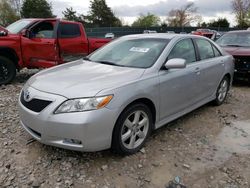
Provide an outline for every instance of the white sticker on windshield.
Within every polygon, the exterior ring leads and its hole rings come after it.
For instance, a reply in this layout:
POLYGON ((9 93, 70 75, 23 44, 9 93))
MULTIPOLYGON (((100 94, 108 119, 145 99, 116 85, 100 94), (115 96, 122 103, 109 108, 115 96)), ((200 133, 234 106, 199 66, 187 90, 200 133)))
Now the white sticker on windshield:
POLYGON ((148 48, 136 47, 132 47, 129 51, 135 52, 146 53, 151 49, 148 48))

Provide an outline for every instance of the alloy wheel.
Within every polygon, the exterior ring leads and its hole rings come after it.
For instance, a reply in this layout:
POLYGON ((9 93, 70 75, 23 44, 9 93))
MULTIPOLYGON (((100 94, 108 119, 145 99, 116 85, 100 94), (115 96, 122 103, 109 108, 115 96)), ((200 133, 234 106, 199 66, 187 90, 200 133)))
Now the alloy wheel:
POLYGON ((149 119, 148 115, 144 112, 140 110, 137 110, 129 115, 124 122, 122 127, 121 136, 121 140, 124 147, 128 149, 134 149, 141 145, 144 141, 145 140, 149 130, 149 119))
POLYGON ((224 101, 225 98, 227 94, 228 90, 228 82, 225 78, 220 84, 218 92, 218 97, 217 97, 220 102, 224 101))

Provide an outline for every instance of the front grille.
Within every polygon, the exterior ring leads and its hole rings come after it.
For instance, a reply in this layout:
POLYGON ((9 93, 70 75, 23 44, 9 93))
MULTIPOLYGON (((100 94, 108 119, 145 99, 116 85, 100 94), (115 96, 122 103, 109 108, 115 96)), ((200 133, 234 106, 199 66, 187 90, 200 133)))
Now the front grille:
POLYGON ((28 102, 24 100, 24 92, 22 91, 20 99, 21 99, 21 103, 27 108, 32 111, 37 112, 37 113, 42 111, 44 109, 50 104, 52 103, 52 101, 37 99, 35 98, 30 101, 28 101, 28 102))
POLYGON ((234 56, 235 60, 235 69, 239 71, 250 71, 250 55, 249 57, 243 56, 234 56))

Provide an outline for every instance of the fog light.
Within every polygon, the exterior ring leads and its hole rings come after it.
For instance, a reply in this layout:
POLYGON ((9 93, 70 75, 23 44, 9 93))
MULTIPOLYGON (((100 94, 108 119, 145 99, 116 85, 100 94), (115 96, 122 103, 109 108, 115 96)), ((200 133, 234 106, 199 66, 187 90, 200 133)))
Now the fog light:
POLYGON ((64 141, 62 142, 70 144, 75 144, 79 145, 83 143, 79 140, 75 139, 64 139, 64 141))

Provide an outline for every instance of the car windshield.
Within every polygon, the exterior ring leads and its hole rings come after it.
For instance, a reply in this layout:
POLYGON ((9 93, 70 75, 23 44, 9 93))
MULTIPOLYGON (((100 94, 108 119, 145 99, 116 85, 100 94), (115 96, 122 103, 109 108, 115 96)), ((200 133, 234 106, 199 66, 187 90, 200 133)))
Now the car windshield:
POLYGON ((158 58, 168 43, 170 41, 166 39, 146 38, 141 39, 119 39, 106 45, 106 46, 95 52, 87 58, 91 61, 118 66, 128 67, 143 68, 147 68, 152 66, 158 58))
POLYGON ((20 20, 18 21, 13 23, 6 28, 10 33, 15 34, 19 33, 21 31, 26 27, 33 21, 31 20, 20 20))
POLYGON ((224 47, 228 46, 239 47, 250 47, 250 32, 248 33, 244 33, 241 32, 237 33, 229 33, 224 35, 216 41, 219 45, 224 47))

